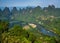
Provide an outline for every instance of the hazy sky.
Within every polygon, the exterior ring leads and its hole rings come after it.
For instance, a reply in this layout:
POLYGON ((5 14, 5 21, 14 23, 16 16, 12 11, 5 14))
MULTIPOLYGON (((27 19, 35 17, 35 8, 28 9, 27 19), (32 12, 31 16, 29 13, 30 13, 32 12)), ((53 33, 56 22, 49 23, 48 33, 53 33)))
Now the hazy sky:
POLYGON ((31 6, 38 6, 38 5, 42 7, 49 6, 47 5, 52 5, 52 4, 56 6, 56 7, 60 7, 60 0, 0 0, 0 7, 7 7, 5 6, 10 7, 16 7, 14 6, 18 7, 22 7, 31 6))

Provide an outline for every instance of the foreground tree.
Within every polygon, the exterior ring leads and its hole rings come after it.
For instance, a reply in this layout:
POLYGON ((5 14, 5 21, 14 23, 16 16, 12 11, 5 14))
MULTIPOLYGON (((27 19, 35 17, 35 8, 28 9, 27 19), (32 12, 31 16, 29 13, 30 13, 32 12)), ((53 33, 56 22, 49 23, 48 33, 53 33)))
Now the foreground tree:
POLYGON ((9 23, 5 21, 1 21, 0 19, 0 43, 4 42, 2 40, 2 33, 7 32, 8 32, 9 27, 9 23))

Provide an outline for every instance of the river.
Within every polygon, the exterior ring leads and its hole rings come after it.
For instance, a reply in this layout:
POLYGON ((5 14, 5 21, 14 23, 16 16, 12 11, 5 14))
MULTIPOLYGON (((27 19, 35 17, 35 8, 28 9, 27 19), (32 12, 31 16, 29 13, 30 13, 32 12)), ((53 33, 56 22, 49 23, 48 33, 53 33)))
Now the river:
MULTIPOLYGON (((57 34, 51 31, 44 28, 45 27, 39 24, 35 24, 37 25, 36 29, 37 27, 37 30, 41 32, 42 34, 50 36, 59 36, 57 34)), ((10 27, 13 27, 14 24, 25 25, 29 24, 23 21, 17 22, 19 21, 11 21, 10 23, 10 27)))

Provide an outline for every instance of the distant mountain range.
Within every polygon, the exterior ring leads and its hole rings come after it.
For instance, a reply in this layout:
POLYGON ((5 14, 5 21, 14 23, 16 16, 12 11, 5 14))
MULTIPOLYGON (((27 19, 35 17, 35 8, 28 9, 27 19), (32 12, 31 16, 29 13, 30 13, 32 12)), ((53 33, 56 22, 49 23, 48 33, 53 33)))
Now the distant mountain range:
MULTIPOLYGON (((21 8, 22 9, 27 7, 15 7, 19 10, 21 8)), ((0 9, 4 10, 5 7, 0 7, 0 9)), ((14 8, 12 7, 7 7, 11 10, 14 8)), ((34 8, 34 6, 31 7, 34 8)))
POLYGON ((42 16, 44 19, 44 16, 48 16, 46 17, 51 16, 60 16, 60 8, 55 8, 55 6, 53 5, 49 5, 48 7, 44 7, 43 10, 40 6, 34 7, 7 7, 3 8, 5 7, 0 7, 0 18, 4 18, 3 19, 7 18, 7 20, 15 20, 22 21, 35 22, 36 20, 40 20, 42 16), (2 9, 3 9, 3 10, 2 11, 2 9))

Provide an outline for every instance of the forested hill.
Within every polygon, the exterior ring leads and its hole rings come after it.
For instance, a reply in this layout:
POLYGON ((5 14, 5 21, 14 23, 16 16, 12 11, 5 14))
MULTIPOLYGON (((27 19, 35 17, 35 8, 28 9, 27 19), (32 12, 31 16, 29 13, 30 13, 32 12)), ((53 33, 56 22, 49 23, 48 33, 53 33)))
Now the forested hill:
POLYGON ((13 7, 13 9, 10 11, 9 7, 5 7, 3 10, 0 9, 0 19, 2 19, 2 20, 18 20, 18 21, 27 21, 27 22, 31 22, 31 21, 34 22, 34 21, 37 21, 38 19, 41 20, 41 17, 42 19, 44 18, 51 18, 52 17, 53 18, 53 17, 59 17, 60 16, 60 8, 55 8, 55 6, 54 5, 49 5, 48 7, 41 8, 40 6, 38 6, 33 8, 33 7, 26 7, 26 8, 23 8, 22 9, 21 8, 19 10, 17 10, 17 7, 13 7), (42 18, 42 17, 44 17, 42 18), (40 19, 39 18, 40 18, 40 19))

